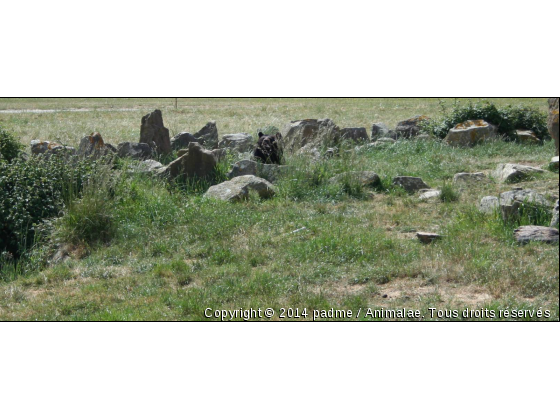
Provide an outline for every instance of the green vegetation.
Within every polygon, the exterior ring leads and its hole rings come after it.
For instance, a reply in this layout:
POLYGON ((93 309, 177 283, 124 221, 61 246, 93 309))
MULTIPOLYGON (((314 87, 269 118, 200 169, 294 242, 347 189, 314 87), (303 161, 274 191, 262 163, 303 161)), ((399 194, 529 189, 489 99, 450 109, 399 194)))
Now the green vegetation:
POLYGON ((442 112, 443 116, 424 122, 424 130, 436 137, 442 139, 446 137, 450 129, 454 127, 458 124, 470 120, 484 120, 498 127, 498 132, 508 140, 513 141, 517 140, 516 130, 521 129, 532 130, 540 140, 550 139, 547 127, 547 114, 543 110, 521 104, 515 106, 511 105, 499 106, 491 102, 469 102, 463 105, 460 101, 456 101, 449 110, 444 101, 441 102, 442 112))
POLYGON ((10 163, 15 159, 19 157, 24 147, 14 135, 0 126, 0 164, 2 161, 10 163))
MULTIPOLYGON (((460 189, 451 183, 454 173, 493 170, 498 163, 515 162, 538 166, 546 164, 554 152, 551 142, 541 147, 495 141, 470 149, 452 149, 438 141, 407 141, 361 153, 352 152, 315 163, 301 157, 287 156, 290 169, 277 183, 278 195, 266 201, 253 196, 247 202, 234 204, 207 200, 202 197, 208 185, 201 180, 171 184, 145 175, 129 174, 127 161, 117 162, 118 172, 99 165, 82 183, 81 194, 68 202, 61 197, 58 217, 44 227, 45 236, 15 264, 5 264, 0 271, 0 320, 205 320, 205 309, 274 308, 279 320, 279 308, 305 308, 309 311, 334 308, 349 310, 410 308, 419 310, 430 320, 430 308, 459 312, 457 317, 445 315, 442 319, 474 319, 462 314, 464 308, 494 310, 501 319, 559 319, 558 245, 530 244, 521 247, 513 241, 513 226, 496 217, 482 214, 475 208, 481 197, 510 190, 511 186, 483 183, 460 189), (442 189, 441 201, 426 203, 392 186, 391 179, 398 175, 420 176, 430 187, 442 189), (348 171, 376 171, 381 177, 381 185, 374 188, 362 187, 351 176, 333 184, 328 179, 348 171), (428 245, 421 244, 414 235, 418 231, 438 232, 443 239, 428 245), (62 248, 71 257, 53 265, 53 254, 62 248), (518 318, 499 314, 499 310, 528 310, 518 318), (538 309, 550 311, 550 318, 537 317, 538 309)), ((547 194, 557 194, 558 174, 550 172, 517 185, 547 194)), ((234 100, 226 110, 215 107, 210 100, 207 111, 198 110, 198 120, 206 120, 239 104, 234 100)), ((521 216, 532 223, 547 224, 548 213, 528 210, 521 216)), ((99 124, 98 115, 79 113, 83 128, 99 124)), ((289 110, 280 110, 275 119, 285 121, 309 116, 303 112, 293 119, 289 110)), ((117 114, 128 119, 120 127, 138 126, 135 113, 117 114)), ((235 157, 230 155, 216 173, 219 181, 235 157)), ((50 130, 53 116, 49 114, 38 129, 50 130)), ((332 99, 333 107, 345 108, 352 101, 332 99)), ((267 123, 250 125, 244 131, 251 132, 267 123)), ((0 115, 14 126, 14 115, 0 115)), ((357 122, 358 111, 344 116, 357 122)), ((392 101, 377 100, 383 106, 392 107, 392 101)), ((40 161, 39 171, 51 162, 40 161)), ((408 116, 423 112, 407 109, 408 116)), ((78 128, 68 136, 79 138, 78 128)))

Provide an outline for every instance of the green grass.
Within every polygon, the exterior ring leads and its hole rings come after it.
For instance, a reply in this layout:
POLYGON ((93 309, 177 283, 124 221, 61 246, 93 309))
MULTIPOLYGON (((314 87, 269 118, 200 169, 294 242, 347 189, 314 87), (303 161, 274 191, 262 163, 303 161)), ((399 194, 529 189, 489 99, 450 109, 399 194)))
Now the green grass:
MULTIPOLYGON (((302 158, 287 157, 291 170, 279 181, 277 197, 267 200, 252 199, 236 205, 203 199, 204 185, 169 185, 145 176, 101 176, 101 181, 55 223, 54 241, 68 245, 73 259, 55 265, 15 270, 0 287, 0 320, 204 320, 204 309, 275 308, 277 320, 280 307, 312 310, 346 309, 355 313, 366 308, 418 308, 429 321, 429 308, 451 311, 445 319, 468 319, 461 314, 465 308, 494 310, 523 309, 536 311, 521 319, 537 319, 537 309, 550 310, 550 319, 559 320, 558 245, 534 244, 519 246, 513 240, 513 227, 496 217, 483 215, 475 209, 481 197, 509 190, 511 186, 489 183, 462 189, 450 185, 454 173, 493 170, 497 164, 506 162, 545 165, 554 151, 550 142, 541 147, 498 142, 469 149, 452 149, 433 141, 410 141, 360 154, 351 153, 313 164, 302 158), (442 188, 444 200, 427 204, 390 186, 392 177, 399 175, 421 176, 432 188, 442 188), (351 178, 338 184, 329 184, 330 177, 353 170, 372 170, 382 177, 382 185, 372 190, 356 185, 351 178), (415 231, 437 231, 444 239, 427 246, 415 239, 415 231), (109 233, 99 236, 107 226, 109 233), (454 309, 460 316, 451 316, 454 309)), ((256 123, 277 125, 291 118, 286 114, 297 108, 295 100, 283 101, 215 100, 207 102, 199 121, 228 114, 243 116, 232 131, 248 131, 256 123), (268 112, 276 118, 265 122, 262 116, 268 112)), ((357 121, 372 117, 359 114, 376 100, 351 100, 307 101, 309 114, 300 109, 296 119, 320 110, 335 120, 357 121)), ((410 116, 428 106, 421 101, 378 100, 378 106, 410 116)), ((549 194, 558 194, 558 174, 547 172, 541 177, 519 184, 549 194)), ((138 124, 140 113, 106 113, 103 117, 119 119, 118 126, 138 124)), ((103 121, 84 113, 68 117, 85 126, 103 121)), ((36 249, 37 255, 47 255, 50 244, 36 249)), ((36 126, 38 131, 53 129, 48 123, 36 126)), ((201 108, 205 102, 192 100, 201 108)), ((0 119, 16 118, 0 114, 0 119)), ((50 113, 44 121, 54 118, 50 113)))

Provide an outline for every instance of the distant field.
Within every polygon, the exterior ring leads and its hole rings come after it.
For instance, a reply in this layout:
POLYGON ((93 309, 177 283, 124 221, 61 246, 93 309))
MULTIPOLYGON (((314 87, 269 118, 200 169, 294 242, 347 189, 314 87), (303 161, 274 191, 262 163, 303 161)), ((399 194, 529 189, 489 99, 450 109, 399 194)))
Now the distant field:
MULTIPOLYGON (((243 132, 253 133, 260 127, 271 125, 282 128, 284 124, 292 120, 308 118, 332 118, 341 128, 354 126, 371 128, 373 122, 382 122, 394 126, 399 121, 422 113, 432 117, 440 115, 441 109, 438 98, 424 99, 413 98, 395 99, 373 98, 362 99, 334 98, 320 98, 288 99, 282 98, 204 99, 178 99, 178 110, 174 109, 174 98, 84 98, 10 99, 0 98, 0 124, 15 132, 25 144, 35 139, 56 141, 75 146, 81 137, 94 131, 99 131, 108 142, 115 143, 138 140, 140 131, 140 120, 148 111, 158 108, 164 112, 164 122, 173 134, 183 131, 196 132, 210 120, 216 120, 220 134, 243 132), (86 109, 90 112, 71 112, 65 111, 42 114, 25 112, 19 113, 3 113, 2 110, 62 110, 67 109, 86 109)), ((538 98, 500 98, 491 100, 498 104, 526 104, 547 110, 547 100, 538 98)), ((456 100, 452 98, 443 100, 449 105, 456 100)), ((465 102, 470 99, 458 99, 465 102)))

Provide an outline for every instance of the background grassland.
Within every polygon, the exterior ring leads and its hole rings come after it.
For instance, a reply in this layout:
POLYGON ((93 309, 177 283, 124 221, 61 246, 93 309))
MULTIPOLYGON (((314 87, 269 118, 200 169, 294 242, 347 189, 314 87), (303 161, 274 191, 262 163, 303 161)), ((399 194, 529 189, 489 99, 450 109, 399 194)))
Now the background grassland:
MULTIPOLYGON (((433 188, 445 187, 457 172, 490 171, 499 163, 513 162, 545 165, 553 154, 553 146, 549 141, 542 147, 500 142, 488 143, 473 149, 452 149, 435 141, 409 141, 384 149, 377 149, 361 154, 352 153, 312 165, 305 159, 289 157, 290 173, 278 183, 279 192, 274 199, 262 201, 253 197, 246 203, 235 204, 207 201, 201 197, 203 191, 189 192, 146 177, 118 177, 86 192, 86 197, 54 225, 54 242, 67 245, 73 260, 27 272, 4 273, 4 282, 0 284, 0 320, 201 320, 206 307, 217 309, 284 307, 315 309, 419 308, 428 316, 428 308, 449 309, 548 309, 559 320, 558 245, 531 244, 519 247, 513 240, 513 226, 505 225, 499 218, 480 214, 475 208, 481 197, 509 190, 512 186, 489 183, 462 189, 452 187, 458 201, 425 203, 390 186, 390 179, 397 175, 421 176, 433 188), (373 170, 383 178, 383 186, 373 191, 354 185, 330 185, 328 178, 349 170, 373 170), (87 220, 103 221, 108 235, 100 242, 83 242, 76 229, 88 228, 87 220), (445 238, 431 245, 421 245, 415 238, 415 231, 439 231, 445 238)), ((419 113, 433 115, 438 112, 437 100, 278 100, 219 100, 189 100, 190 108, 164 111, 164 120, 191 131, 199 128, 209 119, 216 119, 220 132, 255 131, 259 125, 283 125, 287 120, 311 117, 331 117, 340 125, 370 126, 373 121, 392 123, 419 113)), ((65 125, 69 140, 91 131, 113 132, 111 141, 138 140, 140 118, 145 110, 130 112, 106 112, 35 114, 0 114, 0 121, 27 139, 37 137, 32 132, 54 132, 65 125), (18 125, 17 118, 31 118, 28 124, 18 125), (118 137, 119 131, 131 137, 118 137)), ((558 196, 558 174, 549 172, 519 185, 558 196)), ((532 103, 546 109, 546 100, 511 100, 507 103, 532 103)), ((37 247, 37 261, 52 251, 46 247, 37 247)), ((47 106, 76 107, 65 99, 47 106)), ((130 106, 131 101, 115 100, 113 106, 130 106)), ((145 102, 150 106, 162 108, 161 104, 145 102)), ((17 104, 27 108, 33 101, 17 104)))

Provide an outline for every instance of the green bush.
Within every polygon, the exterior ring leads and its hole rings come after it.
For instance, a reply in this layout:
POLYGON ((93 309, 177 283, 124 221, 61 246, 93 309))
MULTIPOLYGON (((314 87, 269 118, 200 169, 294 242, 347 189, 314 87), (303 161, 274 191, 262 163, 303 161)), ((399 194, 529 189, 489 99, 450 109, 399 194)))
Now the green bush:
POLYGON ((457 100, 449 110, 443 101, 441 103, 443 114, 442 118, 437 118, 423 122, 422 125, 423 131, 441 139, 446 137, 450 129, 460 123, 470 120, 482 119, 498 127, 498 133, 502 135, 509 141, 517 141, 516 129, 525 129, 532 130, 540 140, 550 139, 547 127, 547 114, 535 108, 523 106, 513 106, 497 107, 495 104, 488 102, 469 103, 464 105, 457 100))
POLYGON ((4 160, 10 163, 15 159, 19 157, 24 147, 14 135, 6 130, 0 126, 0 161, 4 160))
POLYGON ((58 216, 63 208, 75 197, 81 192, 84 183, 93 171, 95 163, 83 161, 70 164, 61 156, 52 156, 48 159, 41 157, 33 157, 28 160, 15 159, 11 164, 5 161, 0 161, 0 253, 9 253, 15 258, 19 257, 33 244, 36 231, 36 226, 46 219, 58 216))

